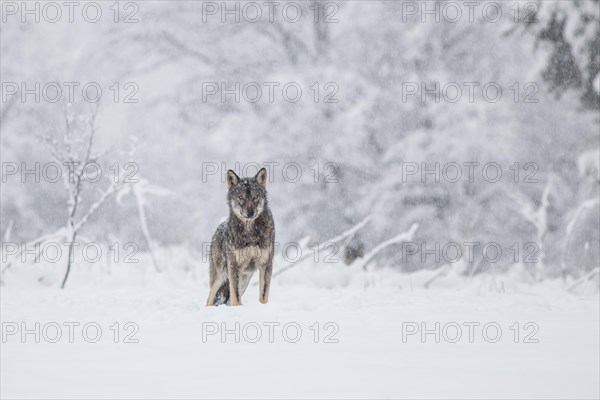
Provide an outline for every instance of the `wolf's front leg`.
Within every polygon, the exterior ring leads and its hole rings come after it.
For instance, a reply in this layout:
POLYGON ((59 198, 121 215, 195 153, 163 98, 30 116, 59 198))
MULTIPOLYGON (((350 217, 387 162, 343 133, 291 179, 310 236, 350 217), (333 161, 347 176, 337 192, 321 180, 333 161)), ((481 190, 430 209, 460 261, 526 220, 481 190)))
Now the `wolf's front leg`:
POLYGON ((259 301, 264 304, 268 303, 268 298, 270 286, 271 277, 272 273, 272 263, 273 259, 272 254, 266 263, 262 265, 259 269, 260 274, 259 277, 259 301))
POLYGON ((210 266, 209 278, 210 286, 208 298, 205 306, 211 306, 215 305, 216 295, 220 287, 225 281, 227 279, 227 275, 222 270, 220 271, 213 265, 210 266))
POLYGON ((241 304, 240 281, 240 270, 239 266, 232 261, 228 261, 228 270, 230 290, 230 301, 229 305, 236 306, 241 304))

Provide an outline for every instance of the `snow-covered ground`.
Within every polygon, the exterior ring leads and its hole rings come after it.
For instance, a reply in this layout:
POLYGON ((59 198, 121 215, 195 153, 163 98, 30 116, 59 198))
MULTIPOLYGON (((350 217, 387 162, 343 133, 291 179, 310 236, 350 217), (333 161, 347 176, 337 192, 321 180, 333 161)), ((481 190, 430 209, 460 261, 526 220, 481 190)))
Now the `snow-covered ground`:
POLYGON ((3 398, 260 398, 292 397, 347 398, 599 398, 599 299, 594 290, 573 294, 565 290, 561 282, 547 282, 532 286, 522 283, 522 277, 484 275, 468 280, 449 275, 434 282, 427 290, 422 285, 434 275, 427 271, 409 275, 389 270, 357 271, 341 265, 299 265, 274 279, 268 306, 259 303, 256 285, 248 288, 241 307, 204 308, 207 291, 206 265, 200 264, 188 271, 171 270, 158 274, 129 266, 101 272, 76 268, 65 291, 33 280, 32 274, 9 271, 1 291, 2 346, 1 357, 1 394, 3 398), (21 337, 23 327, 35 332, 35 322, 39 322, 39 344, 33 332, 21 337), (423 328, 432 331, 423 338, 420 334, 423 328), (440 339, 436 343, 436 322, 440 339))

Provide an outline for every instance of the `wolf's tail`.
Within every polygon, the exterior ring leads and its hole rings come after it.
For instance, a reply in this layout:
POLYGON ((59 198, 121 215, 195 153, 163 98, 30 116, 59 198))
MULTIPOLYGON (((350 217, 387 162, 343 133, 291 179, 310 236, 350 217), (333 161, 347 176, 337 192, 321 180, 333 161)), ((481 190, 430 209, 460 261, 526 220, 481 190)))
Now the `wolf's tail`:
POLYGON ((214 305, 217 306, 225 304, 229 301, 230 293, 229 287, 229 283, 227 280, 226 282, 222 284, 215 294, 215 298, 214 305))

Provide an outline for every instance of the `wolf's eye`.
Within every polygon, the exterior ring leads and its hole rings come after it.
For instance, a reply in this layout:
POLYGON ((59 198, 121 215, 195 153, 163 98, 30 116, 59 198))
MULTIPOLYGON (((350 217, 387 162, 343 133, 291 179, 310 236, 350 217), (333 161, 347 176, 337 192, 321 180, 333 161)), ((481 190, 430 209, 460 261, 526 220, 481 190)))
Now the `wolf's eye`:
POLYGON ((259 198, 258 194, 254 194, 253 196, 253 200, 257 200, 259 198))

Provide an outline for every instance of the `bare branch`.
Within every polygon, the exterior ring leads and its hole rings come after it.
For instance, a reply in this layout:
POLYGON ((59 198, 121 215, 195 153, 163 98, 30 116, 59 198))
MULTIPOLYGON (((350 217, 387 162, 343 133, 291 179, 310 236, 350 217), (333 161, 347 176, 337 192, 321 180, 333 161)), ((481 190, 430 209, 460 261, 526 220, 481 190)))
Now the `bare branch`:
POLYGON ((387 247, 396 244, 403 242, 412 240, 415 233, 418 228, 418 224, 414 223, 409 230, 398 235, 381 243, 363 257, 358 259, 350 265, 360 268, 366 269, 366 267, 378 253, 387 247))
MULTIPOLYGON (((315 251, 320 252, 333 243, 338 243, 353 235, 361 229, 373 218, 369 215, 360 222, 351 228, 339 235, 319 245, 315 251)), ((291 268, 295 265, 311 256, 311 253, 306 253, 293 263, 281 268, 277 271, 273 273, 272 277, 275 277, 283 273, 291 268)))
POLYGON ((583 283, 594 278, 595 276, 600 275, 600 267, 597 267, 591 271, 587 274, 572 284, 568 289, 568 291, 572 291, 577 287, 583 283))

